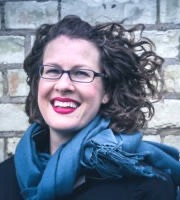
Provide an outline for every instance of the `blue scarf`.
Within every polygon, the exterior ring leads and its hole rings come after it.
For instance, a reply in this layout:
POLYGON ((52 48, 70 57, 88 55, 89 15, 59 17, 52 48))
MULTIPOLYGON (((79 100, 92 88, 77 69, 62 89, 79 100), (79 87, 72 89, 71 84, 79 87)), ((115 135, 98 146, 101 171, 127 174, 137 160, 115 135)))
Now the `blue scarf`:
POLYGON ((96 170, 102 177, 109 178, 120 178, 126 176, 134 176, 157 177, 164 178, 155 169, 159 169, 165 173, 169 173, 176 184, 180 186, 180 163, 178 160, 179 152, 174 148, 161 144, 142 141, 142 134, 138 132, 131 134, 120 133, 115 135, 108 127, 109 121, 97 116, 93 121, 84 128, 65 144, 59 147, 57 151, 51 156, 45 153, 39 153, 37 150, 36 144, 33 138, 41 128, 38 124, 35 123, 31 125, 22 138, 16 149, 15 158, 15 165, 18 182, 24 199, 29 200, 51 200, 59 198, 69 194, 73 191, 73 187, 78 177, 84 168, 96 170))

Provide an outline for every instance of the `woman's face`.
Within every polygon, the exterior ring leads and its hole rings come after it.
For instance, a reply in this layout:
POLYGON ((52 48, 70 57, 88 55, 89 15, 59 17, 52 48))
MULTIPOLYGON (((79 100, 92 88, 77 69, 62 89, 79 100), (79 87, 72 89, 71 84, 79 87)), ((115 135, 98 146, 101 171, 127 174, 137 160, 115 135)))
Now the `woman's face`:
MULTIPOLYGON (((73 134, 78 130, 82 128, 86 125, 95 117, 99 110, 102 103, 106 103, 108 99, 104 89, 103 84, 102 78, 96 77, 92 82, 88 83, 80 83, 71 81, 67 73, 64 73, 60 79, 56 80, 51 80, 40 78, 38 89, 38 105, 41 113, 44 119, 50 128, 50 134, 56 133, 66 135, 73 134)), ((100 57, 98 49, 90 42, 82 39, 72 39, 68 37, 63 35, 55 39, 48 43, 44 52, 43 61, 43 65, 55 65, 59 67, 64 70, 79 69, 88 69, 92 70, 96 72, 101 72, 99 61, 100 57)))

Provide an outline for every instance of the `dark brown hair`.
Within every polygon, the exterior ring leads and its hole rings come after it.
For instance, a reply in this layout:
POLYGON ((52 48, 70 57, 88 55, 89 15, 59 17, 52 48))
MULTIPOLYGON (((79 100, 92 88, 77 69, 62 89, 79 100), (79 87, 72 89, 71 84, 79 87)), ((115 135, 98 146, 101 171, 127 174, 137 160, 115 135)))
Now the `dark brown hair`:
POLYGON ((24 69, 28 77, 27 82, 30 87, 30 90, 26 100, 26 112, 29 117, 29 123, 36 122, 43 124, 45 123, 38 107, 37 99, 39 76, 39 67, 42 63, 43 52, 47 44, 52 40, 61 35, 65 35, 71 38, 80 38, 91 42, 98 48, 101 57, 100 60, 101 67, 108 78, 104 80, 105 87, 106 91, 110 98, 109 102, 101 107, 99 112, 102 116, 111 120, 111 128, 116 132, 122 131, 131 132, 143 127, 146 121, 154 115, 154 108, 151 100, 155 98, 158 99, 160 95, 160 91, 162 83, 160 71, 164 60, 153 51, 153 43, 148 39, 142 36, 144 25, 139 24, 129 29, 125 29, 121 23, 116 23, 112 22, 95 25, 93 26, 76 16, 71 15, 64 18, 56 24, 45 24, 38 28, 35 41, 31 51, 24 61, 24 69))

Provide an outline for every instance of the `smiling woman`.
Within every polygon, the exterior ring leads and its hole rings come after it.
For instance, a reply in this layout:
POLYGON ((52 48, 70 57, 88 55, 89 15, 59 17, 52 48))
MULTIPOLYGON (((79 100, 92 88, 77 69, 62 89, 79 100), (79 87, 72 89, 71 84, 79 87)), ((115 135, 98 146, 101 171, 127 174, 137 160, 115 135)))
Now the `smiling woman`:
POLYGON ((0 165, 0 199, 13 200, 68 200, 88 200, 92 199, 114 200, 118 199, 125 200, 155 200, 159 199, 168 200, 176 200, 176 189, 180 182, 180 168, 178 151, 174 148, 156 143, 142 141, 143 134, 139 131, 149 119, 153 117, 155 111, 151 100, 159 98, 161 91, 159 91, 162 82, 161 75, 161 68, 164 60, 153 51, 153 44, 149 39, 142 37, 144 25, 137 25, 128 30, 119 23, 106 23, 93 26, 76 16, 68 16, 55 24, 44 24, 37 30, 36 39, 30 53, 24 61, 24 69, 28 77, 27 82, 30 88, 26 101, 26 111, 31 124, 18 145, 14 156, 0 165))
POLYGON ((45 72, 46 79, 44 79, 44 72, 41 77, 43 77, 39 80, 38 97, 38 103, 40 111, 50 130, 50 140, 53 140, 55 134, 56 136, 56 142, 59 137, 59 143, 55 142, 58 146, 54 147, 53 142, 50 142, 53 152, 57 149, 62 140, 65 143, 66 135, 69 140, 69 134, 73 134, 84 127, 86 125, 96 116, 100 108, 101 104, 106 103, 108 99, 104 89, 102 77, 94 77, 94 73, 100 74, 101 70, 99 64, 100 56, 97 48, 93 43, 83 39, 74 39, 64 35, 56 38, 49 42, 45 49, 43 57, 43 65, 46 66, 43 71, 45 72), (55 66, 56 68, 56 76, 58 70, 62 72, 59 78, 52 79, 55 66), (47 66, 51 66, 51 70, 47 71, 47 66), (73 107, 65 106, 66 104, 73 105, 73 107), (49 80, 48 78, 50 73, 51 78, 49 80), (63 135, 58 133, 64 133, 63 135))

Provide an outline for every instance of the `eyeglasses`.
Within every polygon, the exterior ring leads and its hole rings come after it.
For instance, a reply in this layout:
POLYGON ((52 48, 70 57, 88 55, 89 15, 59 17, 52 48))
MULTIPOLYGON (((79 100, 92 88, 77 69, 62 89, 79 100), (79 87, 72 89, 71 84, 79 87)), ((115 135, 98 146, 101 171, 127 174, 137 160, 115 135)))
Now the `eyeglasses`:
POLYGON ((93 81, 95 77, 99 77, 106 78, 106 75, 103 73, 98 73, 92 70, 86 69, 80 69, 64 70, 57 66, 49 65, 41 65, 40 68, 39 73, 41 78, 45 79, 56 80, 60 79, 64 73, 67 73, 71 81, 83 83, 88 83, 93 81))

